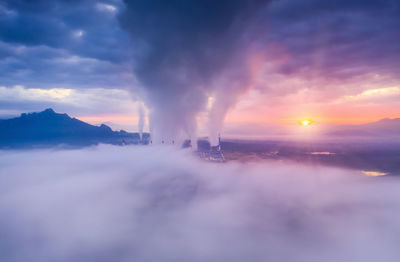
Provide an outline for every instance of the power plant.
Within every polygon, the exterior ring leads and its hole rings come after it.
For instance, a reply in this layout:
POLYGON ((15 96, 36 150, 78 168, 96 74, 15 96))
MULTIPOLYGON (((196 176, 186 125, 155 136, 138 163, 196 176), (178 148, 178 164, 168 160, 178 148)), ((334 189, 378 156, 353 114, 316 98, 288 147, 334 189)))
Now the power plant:
POLYGON ((224 162, 225 158, 222 149, 221 137, 219 134, 218 141, 218 145, 214 146, 211 146, 208 141, 204 141, 199 141, 198 145, 198 149, 197 152, 200 158, 203 160, 214 162, 224 162))
MULTIPOLYGON (((219 134, 218 139, 218 144, 212 147, 210 143, 207 139, 199 139, 197 142, 197 149, 193 151, 203 160, 213 162, 224 162, 225 158, 223 153, 221 140, 221 136, 219 134)), ((141 145, 152 145, 153 143, 152 138, 151 140, 151 135, 147 133, 143 133, 141 137, 140 134, 133 142, 132 144, 141 145)), ((182 143, 182 148, 193 148, 191 139, 187 139, 182 143)), ((175 140, 168 141, 163 139, 161 142, 162 145, 175 145, 175 140)), ((122 142, 123 146, 127 144, 125 140, 122 142)))

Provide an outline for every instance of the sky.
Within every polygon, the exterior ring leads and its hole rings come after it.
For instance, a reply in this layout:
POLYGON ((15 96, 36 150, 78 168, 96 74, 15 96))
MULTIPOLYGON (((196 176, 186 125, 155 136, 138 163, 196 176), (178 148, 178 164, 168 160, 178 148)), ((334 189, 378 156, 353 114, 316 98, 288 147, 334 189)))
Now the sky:
POLYGON ((352 0, 324 1, 312 0, 188 1, 174 0, 170 1, 150 0, 68 1, 64 0, 46 1, 0 0, 0 116, 4 118, 25 112, 40 111, 48 107, 92 123, 109 123, 114 127, 136 131, 140 105, 145 104, 148 129, 163 130, 165 137, 179 132, 194 136, 196 130, 214 135, 225 126, 254 123, 295 124, 304 119, 323 124, 350 124, 371 122, 384 118, 400 118, 400 2, 395 0, 352 0))

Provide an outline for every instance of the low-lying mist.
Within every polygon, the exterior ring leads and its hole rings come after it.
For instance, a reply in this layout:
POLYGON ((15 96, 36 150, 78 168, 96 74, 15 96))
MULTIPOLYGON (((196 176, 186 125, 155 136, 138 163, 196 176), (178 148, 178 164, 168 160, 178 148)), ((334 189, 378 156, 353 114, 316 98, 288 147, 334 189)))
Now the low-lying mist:
POLYGON ((189 152, 171 147, 129 147, 100 146, 92 148, 75 150, 0 151, 0 260, 9 262, 18 261, 72 261, 77 262, 100 261, 219 261, 399 261, 400 225, 400 181, 395 177, 372 178, 363 176, 354 171, 316 166, 303 166, 284 162, 234 163, 215 164, 201 161, 189 152))

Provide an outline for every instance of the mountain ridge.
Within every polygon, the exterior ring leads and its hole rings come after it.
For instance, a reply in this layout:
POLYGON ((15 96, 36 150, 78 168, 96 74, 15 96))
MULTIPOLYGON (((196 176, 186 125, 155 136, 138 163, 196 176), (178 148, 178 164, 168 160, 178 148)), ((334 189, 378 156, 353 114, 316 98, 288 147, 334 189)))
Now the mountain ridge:
POLYGON ((62 144, 72 146, 91 145, 102 143, 111 144, 138 143, 140 139, 139 133, 130 133, 123 130, 118 131, 114 131, 108 126, 104 124, 97 126, 92 125, 76 118, 71 118, 67 113, 56 113, 52 108, 48 108, 41 112, 23 113, 18 117, 0 120, 0 147, 27 147, 45 145, 58 145, 62 144))

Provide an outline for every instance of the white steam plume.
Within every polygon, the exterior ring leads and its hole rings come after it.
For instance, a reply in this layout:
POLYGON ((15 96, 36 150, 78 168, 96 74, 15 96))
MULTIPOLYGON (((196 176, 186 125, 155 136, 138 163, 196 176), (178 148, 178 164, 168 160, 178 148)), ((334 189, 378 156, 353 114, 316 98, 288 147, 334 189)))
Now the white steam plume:
POLYGON ((144 104, 140 103, 138 105, 138 129, 141 141, 143 138, 143 131, 145 120, 144 104))

